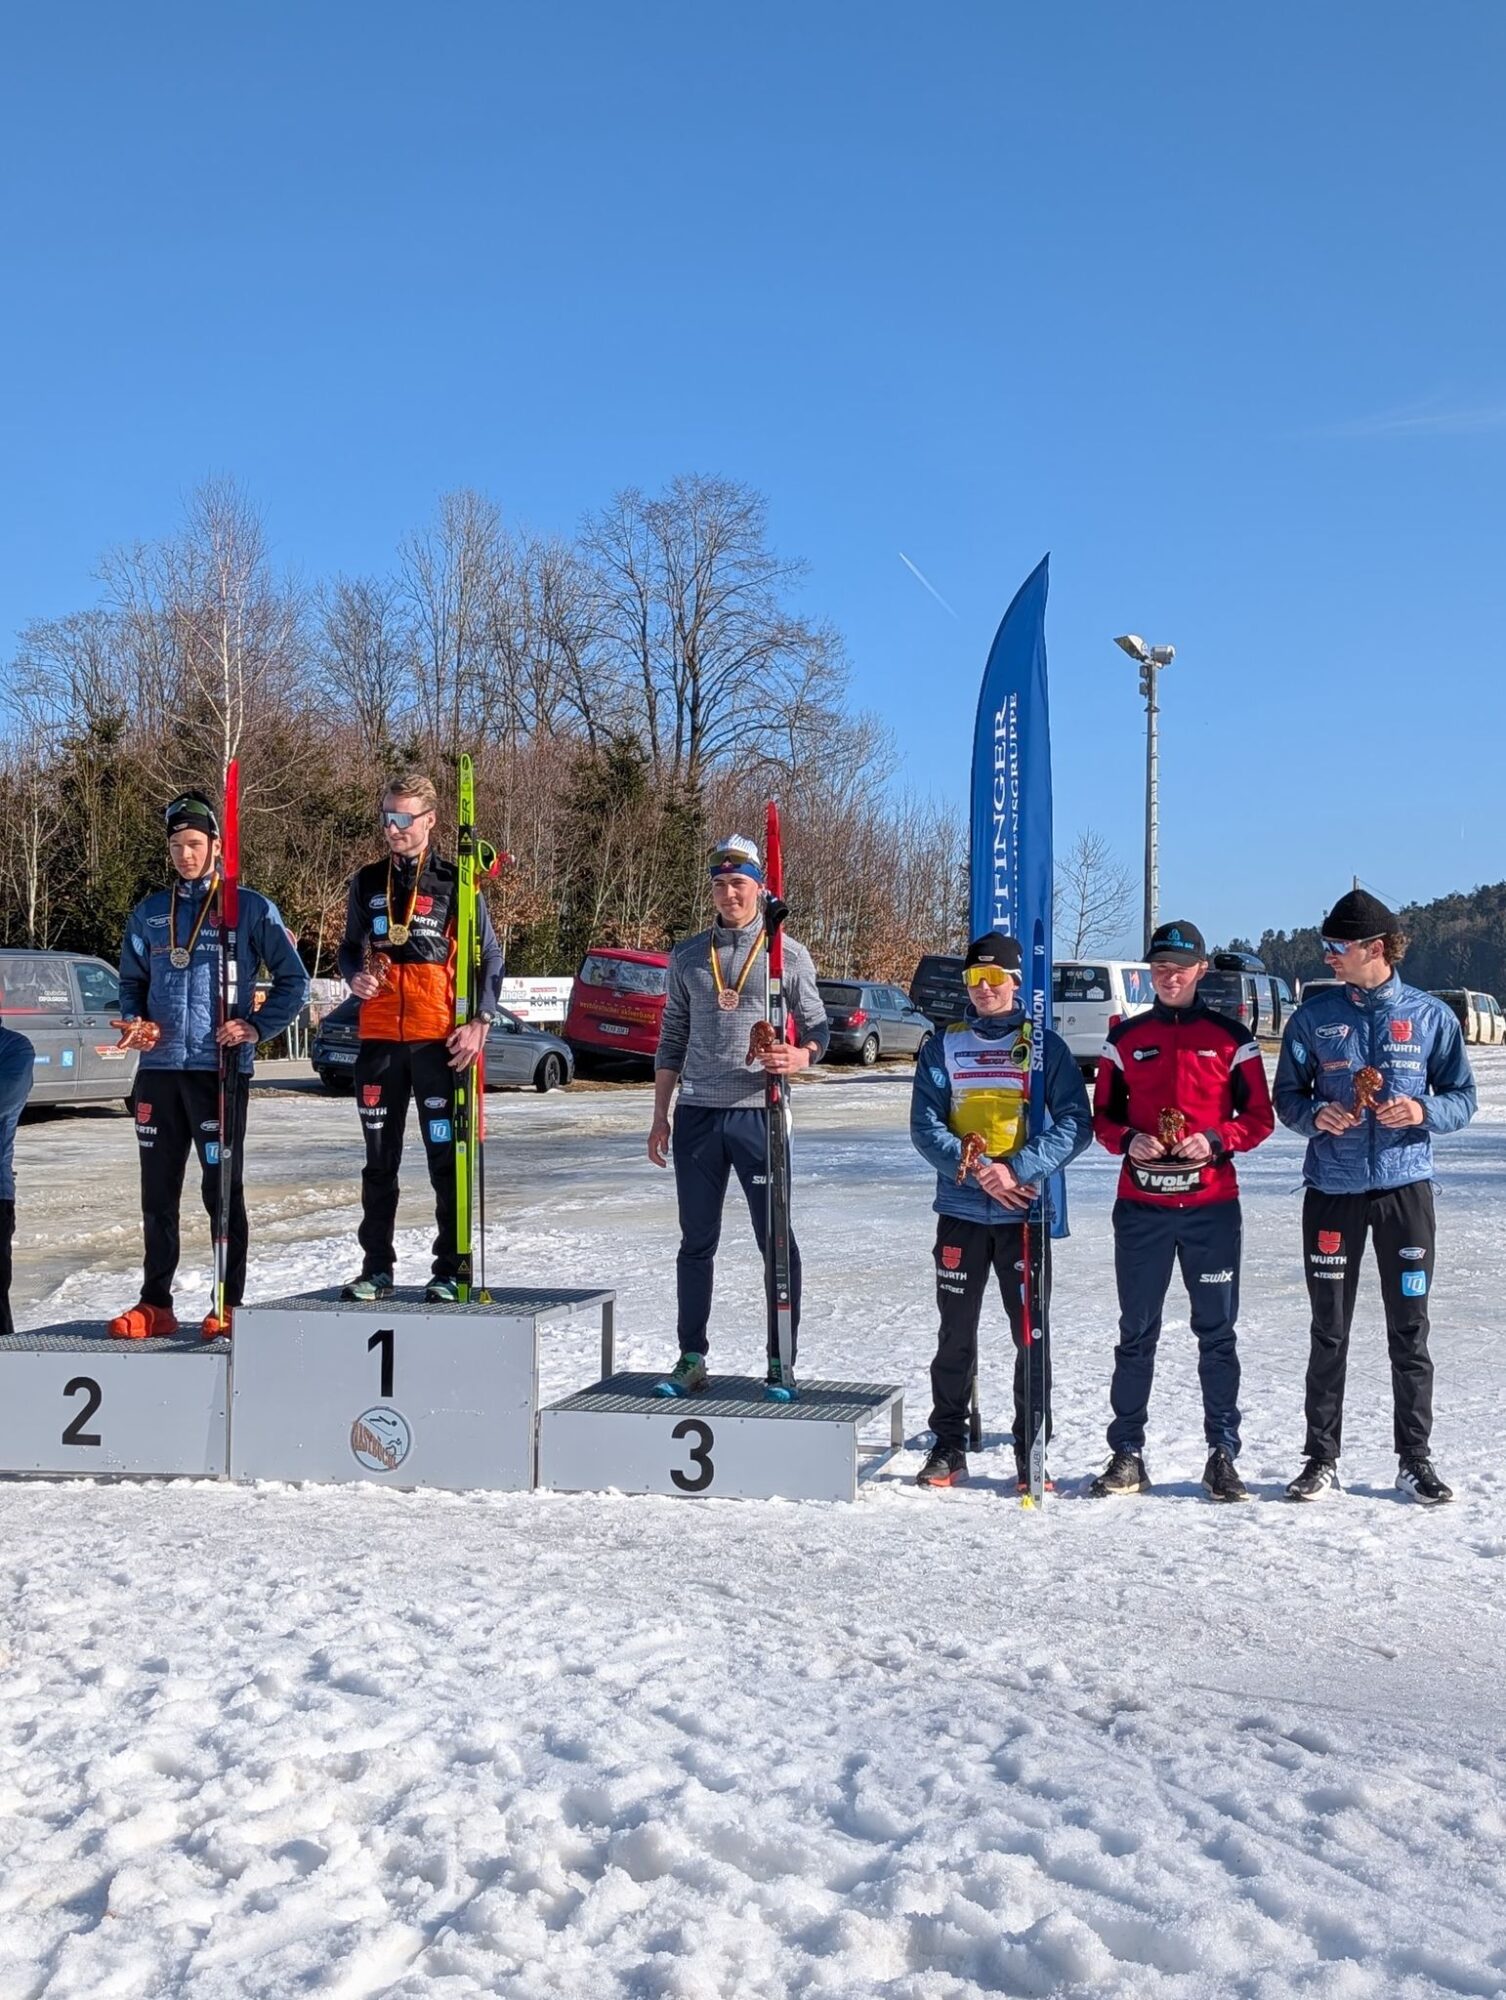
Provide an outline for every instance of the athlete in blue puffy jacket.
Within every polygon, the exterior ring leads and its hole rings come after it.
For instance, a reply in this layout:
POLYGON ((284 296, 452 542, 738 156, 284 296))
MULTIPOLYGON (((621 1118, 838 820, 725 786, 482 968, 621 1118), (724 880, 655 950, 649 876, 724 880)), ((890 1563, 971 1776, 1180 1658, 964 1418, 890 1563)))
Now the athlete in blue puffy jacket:
MULTIPOLYGON (((976 1371, 979 1315, 990 1272, 997 1277, 1015 1344, 1014 1396, 1017 1475, 1024 1484, 1028 1460, 1022 1306, 1022 1225, 1028 1216, 1043 1227, 1041 1193, 1047 1180, 1084 1150, 1092 1138, 1092 1118, 1082 1077, 1062 1038, 1047 1030, 1043 1055, 1046 1123, 1033 1140, 1027 1135, 1031 1024, 1016 1003, 1021 957, 1017 941, 993 932, 970 943, 963 970, 970 1001, 962 1021, 930 1034, 917 1055, 910 1116, 911 1142, 938 1174, 934 1209, 939 1218, 934 1254, 940 1327, 932 1369, 934 1448, 916 1481, 923 1486, 949 1486, 965 1480, 969 1396, 976 1371), (959 1173, 969 1136, 982 1151, 966 1173, 959 1173)), ((1050 1373, 1046 1387, 1046 1437, 1050 1435, 1050 1373)), ((1042 1280, 1049 1299, 1049 1236, 1042 1280)))
MULTIPOLYGON (((202 1200, 212 1222, 217 1213, 220 1167, 218 1072, 221 1047, 238 1045, 240 1073, 250 1075, 256 1043, 278 1035, 297 1017, 308 992, 305 972, 275 904, 253 890, 240 889, 237 922, 238 992, 253 995, 258 967, 265 964, 273 985, 261 1008, 229 1023, 220 1021, 219 828, 212 806, 199 794, 186 794, 166 809, 168 845, 176 880, 138 902, 127 921, 120 962, 123 1045, 142 1051, 132 1100, 140 1162, 145 1255, 140 1303, 110 1322, 110 1333, 127 1339, 174 1333, 173 1280, 179 1258, 179 1203, 189 1151, 199 1152, 202 1200)), ((241 1302, 247 1261, 248 1227, 241 1180, 247 1092, 234 1094, 230 1140, 231 1188, 225 1297, 228 1310, 241 1302)), ((229 1331, 211 1312, 201 1326, 205 1339, 229 1331)))
POLYGON ((1476 1091, 1457 1019, 1445 1002, 1402 982, 1395 969, 1407 946, 1395 915, 1367 891, 1356 890, 1340 899, 1324 923, 1323 951, 1344 986, 1320 989, 1298 1007, 1285 1031, 1273 1094, 1280 1121, 1307 1137, 1302 1239, 1313 1321, 1306 1391, 1306 1465, 1286 1490, 1293 1500, 1315 1500, 1337 1486, 1348 1340, 1366 1238, 1372 1238, 1382 1286, 1391 1369, 1399 1488, 1433 1504, 1453 1498, 1430 1460, 1433 1367, 1427 1344, 1435 1245, 1432 1137, 1461 1129, 1476 1112, 1476 1091))
POLYGON ((9 1336, 14 1330, 9 1301, 12 1273, 12 1245, 15 1223, 15 1185, 13 1171, 14 1140, 17 1123, 32 1085, 34 1053, 30 1040, 0 1025, 0 1336, 9 1336))

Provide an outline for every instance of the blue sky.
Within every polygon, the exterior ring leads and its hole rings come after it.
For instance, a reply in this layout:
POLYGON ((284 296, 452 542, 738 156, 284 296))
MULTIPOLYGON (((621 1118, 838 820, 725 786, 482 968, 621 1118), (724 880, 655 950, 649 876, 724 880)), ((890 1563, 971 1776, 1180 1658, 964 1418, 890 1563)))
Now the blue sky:
POLYGON ((473 483, 532 526, 563 530, 616 489, 698 469, 748 481, 768 494, 775 541, 811 562, 807 601, 846 633, 859 697, 900 731, 910 784, 959 796, 979 675, 998 615, 1048 548, 1058 845, 1091 823, 1138 874, 1144 747, 1134 669, 1110 643, 1124 629, 1178 648, 1164 681, 1162 905, 1219 936, 1315 920, 1354 873, 1399 902, 1506 875, 1499 802, 1506 616, 1506 266, 1500 254, 1506 11, 1482 5, 1012 6, 561 4, 82 5, 13 14, 1 78, 0 647, 28 620, 88 604, 103 549, 172 530, 185 494, 208 474, 233 473, 262 507, 280 558, 310 574, 379 569, 446 488, 473 483), (955 610, 949 616, 902 563, 902 550, 955 610))

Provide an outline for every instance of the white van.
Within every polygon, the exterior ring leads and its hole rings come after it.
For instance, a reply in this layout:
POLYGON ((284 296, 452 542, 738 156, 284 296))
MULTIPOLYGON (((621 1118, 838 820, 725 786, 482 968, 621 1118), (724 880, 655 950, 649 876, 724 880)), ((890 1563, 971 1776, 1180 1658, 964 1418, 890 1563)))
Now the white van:
POLYGON ((1057 962, 1053 968, 1053 1023, 1079 1065, 1090 1076, 1094 1073, 1109 1029, 1123 1018, 1146 1011, 1155 999, 1147 964, 1107 960, 1057 962))

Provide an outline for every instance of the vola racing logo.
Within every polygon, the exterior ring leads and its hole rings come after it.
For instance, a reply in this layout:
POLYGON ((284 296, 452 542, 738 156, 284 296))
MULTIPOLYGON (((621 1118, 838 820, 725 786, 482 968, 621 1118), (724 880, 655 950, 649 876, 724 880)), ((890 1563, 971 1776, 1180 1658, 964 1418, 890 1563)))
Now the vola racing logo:
POLYGON ((1346 1024, 1320 1025, 1316 1030, 1316 1038, 1320 1040, 1330 1040, 1341 1041, 1349 1037, 1351 1030, 1350 1025, 1346 1024))
POLYGON ((350 1446, 357 1463, 364 1469, 375 1472, 392 1472, 404 1462, 412 1446, 412 1431, 407 1421, 397 1410, 384 1406, 376 1406, 364 1412, 351 1423, 350 1446))
POLYGON ((1399 1249, 1398 1255, 1401 1259, 1411 1261, 1422 1261, 1426 1255, 1426 1249, 1422 1246, 1406 1246, 1399 1249))

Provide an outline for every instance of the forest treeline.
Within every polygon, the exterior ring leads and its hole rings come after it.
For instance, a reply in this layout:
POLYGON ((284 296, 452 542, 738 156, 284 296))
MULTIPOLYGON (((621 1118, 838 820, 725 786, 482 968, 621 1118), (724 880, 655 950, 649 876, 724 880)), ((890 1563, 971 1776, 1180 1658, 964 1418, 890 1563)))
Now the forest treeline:
POLYGON ((686 475, 657 495, 623 491, 568 538, 539 536, 508 523, 492 500, 471 490, 449 494, 383 574, 302 582, 275 569, 262 519, 232 482, 200 488, 173 537, 109 554, 96 605, 29 625, 4 676, 0 772, 0 942, 115 953, 133 900, 166 878, 161 805, 188 785, 217 791, 228 756, 241 759, 243 875, 277 901, 312 973, 331 971, 350 871, 379 848, 375 809, 385 774, 413 765, 433 773, 449 817, 458 754, 475 757, 481 829, 513 860, 486 888, 513 973, 571 971, 591 943, 658 947, 707 920, 706 847, 732 829, 761 837, 764 799, 780 799, 794 927, 827 972, 907 978, 922 950, 959 948, 966 919, 964 785, 949 807, 896 792, 897 746, 887 729, 851 704, 850 667, 837 631, 801 607, 802 565, 771 548, 763 497, 726 479, 686 475))

